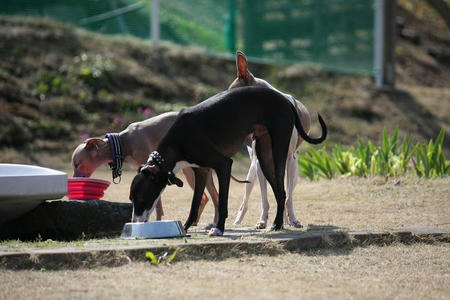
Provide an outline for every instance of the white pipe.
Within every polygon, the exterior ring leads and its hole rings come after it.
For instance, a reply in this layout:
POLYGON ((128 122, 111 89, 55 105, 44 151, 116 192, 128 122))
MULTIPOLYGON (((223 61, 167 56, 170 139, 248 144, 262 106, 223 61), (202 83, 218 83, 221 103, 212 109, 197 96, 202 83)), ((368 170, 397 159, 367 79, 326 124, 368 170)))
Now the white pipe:
POLYGON ((374 59, 375 85, 378 87, 382 87, 384 84, 384 54, 385 24, 385 0, 375 0, 375 22, 374 26, 375 32, 375 37, 374 50, 375 52, 374 59))
POLYGON ((128 12, 138 9, 143 6, 143 5, 142 1, 135 3, 127 6, 104 13, 90 17, 84 18, 79 21, 80 26, 81 25, 86 25, 97 22, 121 15, 128 12))
POLYGON ((159 48, 160 37, 160 33, 159 12, 159 0, 150 0, 152 1, 151 6, 151 18, 150 22, 151 26, 151 38, 156 48, 159 48))

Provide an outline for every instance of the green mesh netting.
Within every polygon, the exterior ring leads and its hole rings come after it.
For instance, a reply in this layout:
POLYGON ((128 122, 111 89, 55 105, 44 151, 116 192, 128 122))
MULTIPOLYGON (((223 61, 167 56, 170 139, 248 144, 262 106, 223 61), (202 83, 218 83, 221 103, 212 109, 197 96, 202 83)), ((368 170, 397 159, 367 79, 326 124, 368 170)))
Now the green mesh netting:
MULTIPOLYGON (((192 0, 160 0, 160 14, 161 39, 184 45, 191 45, 206 48, 209 52, 219 54, 232 53, 237 49, 243 50, 249 57, 281 63, 314 63, 327 69, 354 73, 373 74, 373 48, 374 0, 192 0)), ((150 39, 150 22, 151 0, 25 0, 15 0, 0 4, 0 13, 34 16, 43 16, 70 23, 97 32, 109 34, 129 34, 145 39, 150 39), (111 13, 126 7, 130 8, 117 14, 111 13)))

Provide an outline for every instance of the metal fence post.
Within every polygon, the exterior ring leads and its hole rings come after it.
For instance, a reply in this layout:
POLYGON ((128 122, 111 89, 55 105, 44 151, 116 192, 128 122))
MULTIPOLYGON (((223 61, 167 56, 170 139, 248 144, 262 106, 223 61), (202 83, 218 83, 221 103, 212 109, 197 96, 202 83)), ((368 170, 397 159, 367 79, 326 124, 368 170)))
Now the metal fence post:
POLYGON ((227 18, 227 21, 225 29, 226 39, 226 45, 230 53, 234 54, 236 50, 236 46, 235 25, 235 11, 236 7, 235 0, 228 0, 228 6, 229 10, 227 18))
POLYGON ((375 83, 376 87, 388 87, 393 88, 395 84, 395 40, 396 36, 395 19, 395 14, 396 0, 375 0, 375 41, 374 45, 375 49, 374 61, 375 83))
POLYGON ((159 0, 150 0, 151 2, 150 26, 151 28, 150 33, 151 31, 151 38, 156 48, 159 48, 160 34, 159 12, 159 0))

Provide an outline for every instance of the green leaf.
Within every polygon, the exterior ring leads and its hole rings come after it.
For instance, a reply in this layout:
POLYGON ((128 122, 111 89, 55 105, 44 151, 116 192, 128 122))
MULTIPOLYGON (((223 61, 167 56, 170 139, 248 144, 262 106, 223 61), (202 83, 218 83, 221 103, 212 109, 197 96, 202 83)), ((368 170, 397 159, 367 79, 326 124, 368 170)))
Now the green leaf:
POLYGON ((153 252, 149 251, 148 250, 145 254, 145 257, 152 263, 150 264, 158 265, 158 263, 159 263, 157 258, 156 257, 153 252))
POLYGON ((174 260, 177 254, 177 250, 176 250, 168 257, 170 258, 168 258, 166 263, 168 263, 168 264, 174 260))

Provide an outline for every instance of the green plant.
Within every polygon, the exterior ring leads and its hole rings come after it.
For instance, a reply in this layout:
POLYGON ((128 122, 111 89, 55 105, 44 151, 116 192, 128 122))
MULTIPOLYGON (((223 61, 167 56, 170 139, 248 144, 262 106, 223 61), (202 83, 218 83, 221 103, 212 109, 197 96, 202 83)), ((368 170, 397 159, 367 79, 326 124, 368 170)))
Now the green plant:
POLYGON ((312 180, 316 180, 320 177, 331 179, 338 174, 342 176, 358 176, 362 177, 373 176, 400 176, 411 170, 413 165, 417 176, 429 178, 439 176, 444 176, 450 173, 450 163, 446 160, 442 150, 442 146, 445 133, 443 128, 434 143, 432 139, 428 144, 419 143, 413 146, 412 137, 404 137, 400 144, 398 136, 398 129, 395 130, 390 138, 386 130, 383 131, 380 143, 376 146, 370 142, 365 143, 358 139, 358 147, 345 147, 337 145, 332 148, 331 155, 324 149, 317 150, 310 148, 305 154, 299 155, 298 163, 300 174, 305 176, 312 180))
POLYGON ((316 169, 310 168, 309 173, 313 170, 317 172, 319 177, 323 177, 328 179, 332 179, 335 174, 335 169, 332 164, 332 160, 324 148, 318 151, 312 148, 309 151, 309 155, 305 155, 303 158, 304 162, 311 164, 316 169))
POLYGON ((370 143, 366 148, 360 141, 357 150, 351 147, 347 150, 343 149, 343 147, 338 145, 333 148, 332 154, 334 158, 333 162, 336 167, 338 172, 342 175, 346 177, 351 175, 362 176, 367 176, 367 167, 370 162, 370 149, 373 147, 370 143))
POLYGON ((64 82, 64 79, 60 75, 53 71, 44 70, 38 73, 38 81, 36 87, 33 92, 40 100, 44 100, 48 95, 62 95, 67 94, 69 88, 68 84, 64 82))
MULTIPOLYGON (((393 176, 398 176, 403 174, 408 170, 409 166, 408 164, 413 154, 412 141, 412 137, 403 138, 402 143, 399 145, 398 136, 398 128, 396 128, 391 138, 388 134, 385 128, 383 131, 382 138, 380 145, 376 148, 372 144, 368 143, 368 150, 365 154, 365 162, 368 166, 368 173, 364 176, 372 176, 379 175, 384 176, 388 175, 393 176)), ((362 144, 360 147, 364 147, 362 144)))
POLYGON ((307 153, 303 155, 299 155, 298 160, 299 169, 300 173, 301 174, 307 177, 312 181, 314 181, 318 180, 317 167, 314 166, 307 158, 308 153, 307 153))
POLYGON ((176 250, 171 254, 169 256, 168 252, 165 252, 157 257, 153 252, 149 251, 148 250, 145 254, 145 257, 149 260, 151 264, 156 265, 162 264, 163 263, 169 265, 175 259, 177 252, 177 250, 176 250))
POLYGON ((116 66, 113 61, 107 56, 100 54, 93 55, 93 54, 82 53, 81 55, 75 57, 74 64, 68 67, 69 73, 73 76, 80 78, 82 82, 91 88, 96 92, 102 89, 107 89, 109 82, 109 74, 115 70, 116 66))
POLYGON ((442 151, 442 146, 444 138, 445 132, 442 128, 435 142, 432 140, 429 141, 428 145, 422 143, 415 146, 415 151, 416 155, 412 160, 414 167, 417 176, 422 177, 430 178, 439 176, 440 177, 450 174, 450 161, 446 160, 443 152, 442 151))

